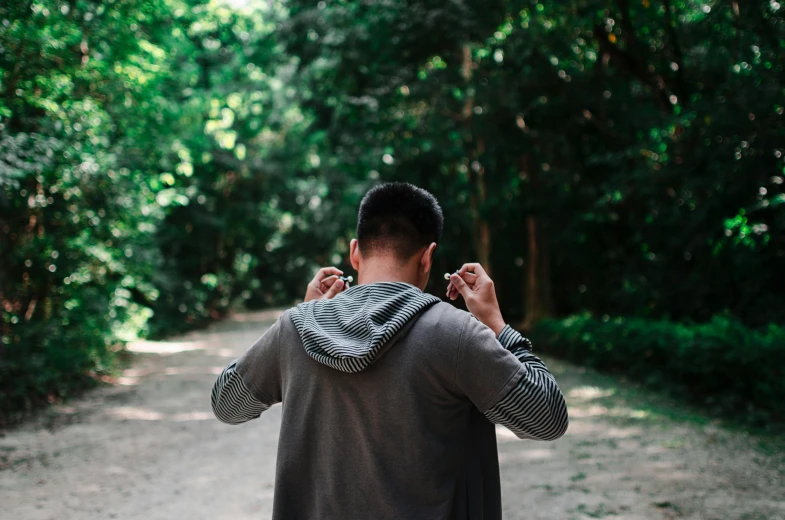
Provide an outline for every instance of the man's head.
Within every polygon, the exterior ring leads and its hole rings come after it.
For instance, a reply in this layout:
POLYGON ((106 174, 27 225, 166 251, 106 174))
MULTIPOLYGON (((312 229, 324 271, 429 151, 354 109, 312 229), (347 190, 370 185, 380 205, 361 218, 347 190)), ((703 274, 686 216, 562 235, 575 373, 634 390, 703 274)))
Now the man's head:
POLYGON ((410 272, 416 270, 418 274, 416 285, 424 286, 432 264, 432 255, 437 243, 441 237, 443 226, 443 215, 437 200, 428 192, 407 183, 383 183, 371 189, 364 197, 360 205, 357 228, 357 239, 351 242, 351 264, 359 271, 362 264, 371 262, 377 265, 397 265, 401 270, 410 272))

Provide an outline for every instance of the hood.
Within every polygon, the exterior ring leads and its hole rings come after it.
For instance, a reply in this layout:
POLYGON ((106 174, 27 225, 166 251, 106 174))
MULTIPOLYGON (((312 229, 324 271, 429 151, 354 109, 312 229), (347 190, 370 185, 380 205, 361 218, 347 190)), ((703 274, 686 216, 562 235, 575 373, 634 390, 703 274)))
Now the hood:
POLYGON ((306 351, 316 361, 340 371, 354 373, 364 370, 384 353, 389 340, 407 323, 415 318, 421 310, 441 301, 438 297, 424 293, 415 286, 402 282, 379 282, 354 286, 329 300, 314 300, 300 304, 291 311, 291 319, 299 333, 306 351))

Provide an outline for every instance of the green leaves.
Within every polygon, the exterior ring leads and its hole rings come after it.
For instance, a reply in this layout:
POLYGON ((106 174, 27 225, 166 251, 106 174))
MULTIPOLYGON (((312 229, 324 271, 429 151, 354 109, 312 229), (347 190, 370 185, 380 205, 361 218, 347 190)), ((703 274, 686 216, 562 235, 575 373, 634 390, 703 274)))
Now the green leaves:
POLYGON ((552 320, 541 323, 531 336, 536 344, 541 344, 544 352, 567 358, 582 364, 621 374, 629 378, 654 384, 657 388, 669 390, 684 400, 696 403, 720 414, 741 415, 764 426, 772 419, 782 420, 780 404, 785 396, 785 329, 774 324, 760 331, 749 329, 729 316, 716 316, 709 322, 698 324, 624 317, 596 319, 586 315, 577 315, 560 321, 552 320))
POLYGON ((726 309, 751 327, 779 320, 785 307, 780 270, 785 251, 785 191, 783 10, 756 3, 616 2, 589 0, 544 3, 531 0, 391 3, 369 6, 353 2, 259 2, 233 8, 231 3, 196 0, 41 1, 0 6, 0 245, 4 259, 0 289, 3 310, 0 363, 0 381, 22 381, 11 398, 0 397, 0 411, 71 390, 58 382, 112 363, 108 347, 138 335, 163 335, 223 317, 233 303, 263 305, 291 303, 315 266, 344 260, 361 196, 374 182, 404 179, 436 193, 448 222, 436 257, 436 271, 454 270, 453 263, 480 259, 491 266, 508 317, 522 316, 525 272, 533 264, 545 267, 536 277, 555 311, 706 320, 726 309), (23 353, 49 364, 42 337, 73 347, 43 384, 24 370, 23 353), (529 231, 541 230, 532 248, 529 231))
POLYGON ((303 60, 302 74, 314 90, 310 98, 318 123, 329 131, 328 143, 341 171, 359 182, 376 170, 382 180, 408 180, 432 189, 443 202, 448 222, 458 230, 442 244, 447 257, 477 258, 482 255, 479 244, 456 244, 460 236, 476 237, 483 221, 491 224, 494 275, 510 293, 502 296, 518 314, 521 271, 508 260, 522 255, 527 234, 521 215, 536 215, 548 230, 553 281, 559 309, 605 312, 631 308, 645 315, 667 315, 705 319, 727 308, 753 326, 776 320, 785 308, 776 267, 785 253, 785 238, 770 231, 784 223, 780 203, 783 185, 772 180, 783 166, 785 123, 781 112, 782 78, 769 71, 785 71, 780 41, 785 40, 785 25, 769 7, 698 4, 675 2, 613 3, 590 1, 545 4, 525 1, 503 4, 464 2, 459 12, 446 13, 446 4, 417 2, 367 11, 329 5, 320 10, 301 2, 293 2, 295 34, 288 35, 288 49, 303 60), (740 208, 748 212, 747 228, 733 227, 733 237, 726 237, 726 223, 740 208), (308 32, 339 35, 331 46, 307 43, 302 36, 308 32), (635 293, 623 289, 628 280, 638 280, 635 293), (594 289, 583 294, 577 288, 589 284, 594 289), (388 153, 395 162, 378 161, 388 153))
MULTIPOLYGON (((168 16, 163 2, 129 2, 102 5, 91 2, 65 4, 45 2, 1 9, 0 15, 11 22, 0 26, 0 68, 4 102, 0 124, 0 247, 4 258, 0 289, 3 311, 0 356, 0 416, 70 394, 112 370, 117 343, 145 334, 155 292, 149 283, 159 266, 159 254, 152 237, 164 215, 155 201, 165 187, 155 181, 168 138, 161 130, 168 114, 159 110, 167 103, 159 89, 168 79, 162 63, 169 59, 161 48, 166 34, 159 31, 168 16), (40 368, 33 370, 24 360, 35 359, 40 368)), ((179 192, 172 199, 187 203, 179 192)))

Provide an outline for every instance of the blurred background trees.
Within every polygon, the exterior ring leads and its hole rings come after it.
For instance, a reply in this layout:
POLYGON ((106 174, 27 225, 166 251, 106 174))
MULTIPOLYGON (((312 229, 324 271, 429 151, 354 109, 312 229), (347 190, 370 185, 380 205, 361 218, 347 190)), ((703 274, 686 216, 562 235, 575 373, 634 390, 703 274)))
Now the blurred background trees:
MULTIPOLYGON (((691 379, 728 380, 754 376, 762 360, 756 344, 782 357, 785 247, 785 8, 777 2, 638 0, 398 2, 204 0, 40 1, 0 6, 0 296, 3 312, 0 348, 0 415, 64 396, 109 374, 123 342, 142 336, 156 337, 221 319, 234 304, 255 307, 293 304, 316 265, 344 263, 360 197, 376 181, 406 180, 434 192, 444 207, 447 224, 435 267, 440 273, 477 259, 490 269, 509 319, 546 340, 543 349, 611 369, 624 368, 627 359, 643 360, 661 380, 674 371, 663 359, 702 364, 702 371, 672 378, 689 389, 691 379), (675 341, 674 352, 631 342, 640 329, 675 341), (734 330, 735 349, 706 330, 734 330)), ((785 396, 782 362, 765 377, 765 389, 732 385, 732 407, 766 409, 766 402, 785 396)), ((432 276, 430 291, 444 291, 440 276, 432 276)))

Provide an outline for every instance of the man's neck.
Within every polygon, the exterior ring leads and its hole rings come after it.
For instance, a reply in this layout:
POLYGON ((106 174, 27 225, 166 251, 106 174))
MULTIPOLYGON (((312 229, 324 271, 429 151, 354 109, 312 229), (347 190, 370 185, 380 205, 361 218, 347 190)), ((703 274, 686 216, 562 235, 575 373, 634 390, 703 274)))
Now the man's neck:
POLYGON ((358 285, 382 282, 402 282, 418 286, 418 281, 417 270, 418 262, 412 262, 411 265, 403 264, 395 258, 383 257, 379 257, 368 260, 361 265, 358 274, 358 285))

